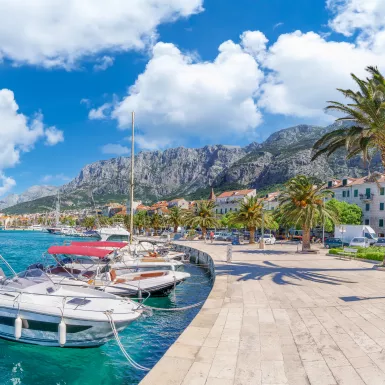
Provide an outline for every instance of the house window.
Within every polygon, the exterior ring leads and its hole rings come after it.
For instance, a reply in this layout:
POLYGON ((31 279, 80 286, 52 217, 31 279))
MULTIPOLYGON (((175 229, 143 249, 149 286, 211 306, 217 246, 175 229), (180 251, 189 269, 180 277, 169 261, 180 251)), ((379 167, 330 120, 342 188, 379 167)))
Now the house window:
POLYGON ((379 227, 384 227, 384 220, 383 219, 379 219, 379 227))
POLYGON ((330 181, 328 183, 328 188, 331 188, 333 183, 334 182, 330 181))
POLYGON ((343 191, 342 193, 342 197, 345 198, 346 196, 346 191, 343 191))
POLYGON ((370 197, 371 195, 371 188, 367 188, 366 191, 366 197, 370 197))
POLYGON ((216 214, 218 214, 218 209, 216 209, 216 214))
POLYGON ((346 186, 347 184, 347 179, 343 179, 343 186, 346 186))
POLYGON ((350 197, 350 190, 348 190, 347 193, 347 197, 350 197))
POLYGON ((227 212, 227 208, 225 208, 225 215, 227 212))
POLYGON ((234 211, 237 211, 239 209, 235 208, 234 211))
POLYGON ((381 187, 380 190, 380 195, 385 195, 385 188, 383 187, 381 187))
POLYGON ((231 213, 232 209, 232 208, 230 208, 229 210, 231 213))
POLYGON ((223 209, 221 207, 220 212, 222 215, 223 213, 223 209))
POLYGON ((369 224, 369 219, 365 219, 365 225, 369 225, 370 223, 369 224))
POLYGON ((385 204, 384 203, 380 203, 380 210, 383 211, 384 209, 385 204))
POLYGON ((354 197, 358 197, 358 190, 356 190, 358 189, 354 190, 354 197))
POLYGON ((370 211, 370 205, 368 202, 365 206, 365 210, 368 211, 370 211))

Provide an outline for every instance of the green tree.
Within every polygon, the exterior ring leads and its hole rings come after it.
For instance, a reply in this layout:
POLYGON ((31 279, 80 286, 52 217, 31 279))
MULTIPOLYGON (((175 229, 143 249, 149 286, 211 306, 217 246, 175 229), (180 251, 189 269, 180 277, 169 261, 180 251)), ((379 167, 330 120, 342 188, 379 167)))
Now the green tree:
POLYGON ((330 195, 330 191, 324 190, 322 185, 317 186, 308 178, 302 175, 298 175, 287 182, 284 189, 279 198, 280 204, 280 209, 283 223, 294 223, 300 225, 303 231, 302 250, 311 250, 310 239, 311 229, 325 219, 329 219, 335 224, 337 214, 332 207, 327 207, 324 203, 324 198, 330 195))
POLYGON ((178 227, 183 225, 185 220, 185 214, 186 216, 185 210, 184 210, 177 206, 173 207, 169 210, 169 220, 174 229, 174 233, 177 233, 178 229, 178 227))
POLYGON ((270 212, 264 212, 264 208, 263 203, 259 198, 252 196, 253 197, 248 197, 242 202, 238 212, 234 213, 234 220, 235 222, 244 226, 249 230, 250 234, 250 238, 249 243, 254 245, 255 241, 255 236, 256 228, 262 227, 262 220, 267 228, 272 224, 273 220, 270 212))
POLYGON ((87 228, 87 229, 91 229, 95 227, 96 219, 95 217, 88 217, 84 218, 83 222, 83 226, 87 228))
POLYGON ((152 227, 155 231, 159 230, 162 224, 162 219, 160 215, 156 213, 150 217, 150 223, 152 227))
POLYGON ((234 212, 229 212, 220 217, 219 222, 220 226, 224 228, 230 229, 235 228, 239 229, 243 228, 243 225, 237 222, 236 219, 236 213, 234 212))
MULTIPOLYGON (((334 198, 326 203, 326 207, 336 213, 336 221, 338 224, 355 225, 360 225, 362 222, 362 209, 355 204, 350 204, 346 202, 339 201, 334 198)), ((334 224, 329 218, 325 222, 325 230, 328 232, 334 232, 334 224)))
POLYGON ((216 206, 214 201, 203 200, 196 202, 196 206, 191 210, 187 211, 186 216, 186 222, 185 220, 186 225, 190 226, 194 228, 198 227, 201 228, 203 237, 205 240, 208 227, 209 228, 213 228, 218 226, 218 221, 215 215, 214 210, 216 206))
POLYGON ((145 228, 147 229, 149 225, 149 217, 147 212, 145 211, 138 211, 134 216, 134 224, 140 231, 144 229, 145 228))
POLYGON ((383 166, 385 169, 385 79, 376 67, 368 67, 367 70, 371 75, 371 77, 363 81, 353 74, 351 76, 356 83, 359 89, 358 91, 338 89, 350 102, 346 104, 334 101, 329 101, 326 110, 344 114, 336 121, 351 122, 352 125, 340 128, 325 135, 314 144, 315 153, 313 159, 323 154, 329 156, 337 150, 343 148, 347 149, 347 159, 351 158, 357 155, 362 154, 364 161, 369 160, 371 153, 375 150, 380 152, 383 166))

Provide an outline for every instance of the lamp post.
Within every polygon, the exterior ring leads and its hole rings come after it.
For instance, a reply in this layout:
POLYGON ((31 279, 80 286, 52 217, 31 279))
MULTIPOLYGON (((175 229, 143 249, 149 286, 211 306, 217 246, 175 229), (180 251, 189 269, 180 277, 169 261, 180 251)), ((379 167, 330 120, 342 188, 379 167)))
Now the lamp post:
POLYGON ((264 234, 264 211, 262 207, 261 225, 261 236, 260 241, 259 248, 263 250, 265 249, 264 234))
POLYGON ((345 226, 341 226, 340 225, 339 230, 341 234, 341 237, 342 247, 344 250, 343 234, 346 232, 346 228, 345 226))

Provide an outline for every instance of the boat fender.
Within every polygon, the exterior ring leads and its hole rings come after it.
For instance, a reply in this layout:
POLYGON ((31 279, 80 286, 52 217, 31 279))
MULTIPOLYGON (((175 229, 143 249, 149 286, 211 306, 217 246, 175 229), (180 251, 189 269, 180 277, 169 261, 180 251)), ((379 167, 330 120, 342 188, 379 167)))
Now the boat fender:
POLYGON ((60 346, 64 346, 66 343, 66 325, 63 318, 58 326, 58 341, 60 345, 60 346))
POLYGON ((17 340, 21 337, 22 331, 22 321, 20 317, 18 316, 15 320, 15 332, 14 330, 15 337, 17 340))

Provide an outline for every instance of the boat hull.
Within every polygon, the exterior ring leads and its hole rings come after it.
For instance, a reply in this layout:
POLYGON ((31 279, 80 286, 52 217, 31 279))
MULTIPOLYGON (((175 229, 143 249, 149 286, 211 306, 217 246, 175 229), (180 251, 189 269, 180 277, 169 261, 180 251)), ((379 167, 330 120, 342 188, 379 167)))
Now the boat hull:
MULTIPOLYGON (((15 331, 14 322, 18 314, 17 309, 0 308, 0 338, 16 342, 51 347, 60 347, 58 329, 59 324, 62 320, 61 317, 53 316, 25 311, 20 311, 19 316, 22 320, 22 330, 20 339, 15 339, 15 331)), ((94 321, 69 318, 64 317, 63 320, 66 325, 66 343, 61 347, 72 348, 88 348, 101 346, 110 340, 114 338, 113 332, 109 321, 106 315, 106 321, 94 321)), ((123 322, 115 323, 116 329, 119 331, 128 326, 134 320, 128 320, 123 322)))

